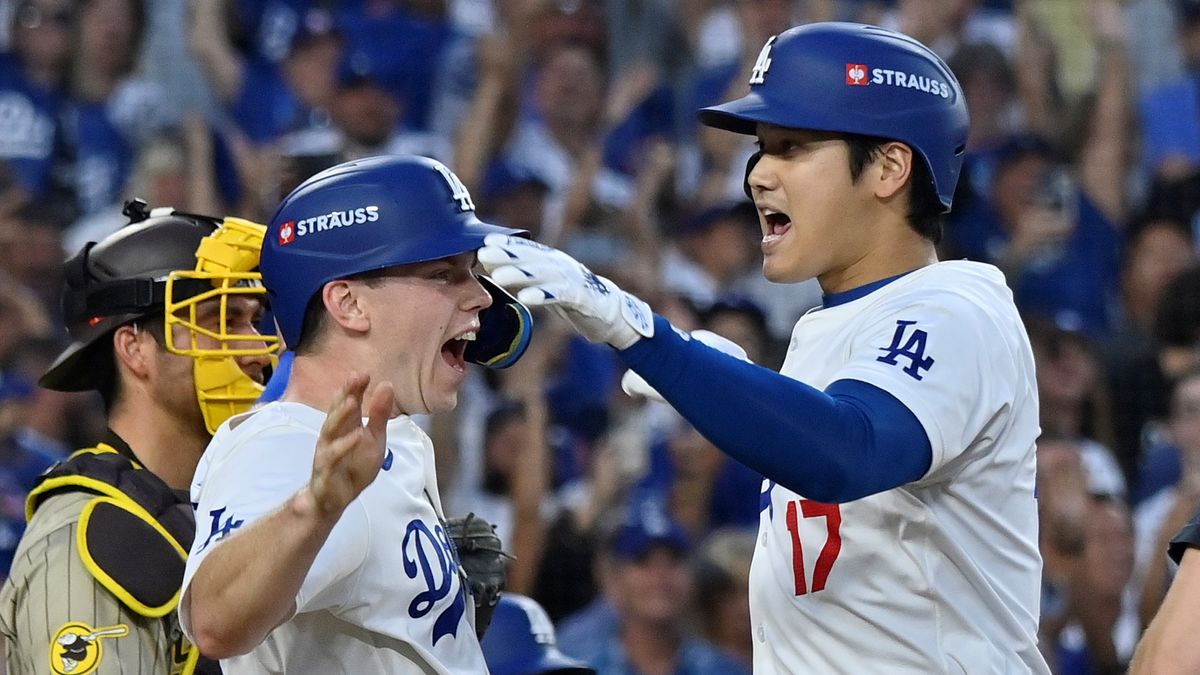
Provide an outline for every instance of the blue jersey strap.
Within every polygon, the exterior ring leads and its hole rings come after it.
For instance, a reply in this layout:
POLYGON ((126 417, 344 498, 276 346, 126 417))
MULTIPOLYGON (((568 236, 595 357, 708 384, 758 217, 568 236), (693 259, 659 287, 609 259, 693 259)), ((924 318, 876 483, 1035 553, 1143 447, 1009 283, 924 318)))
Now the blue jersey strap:
POLYGON ((891 394, 869 383, 848 379, 836 381, 823 391, 758 365, 742 361, 678 334, 664 318, 657 316, 654 337, 643 339, 619 353, 622 359, 670 402, 693 426, 725 453, 788 489, 813 500, 830 503, 847 502, 904 485, 924 477, 932 462, 930 439, 914 414, 891 394))

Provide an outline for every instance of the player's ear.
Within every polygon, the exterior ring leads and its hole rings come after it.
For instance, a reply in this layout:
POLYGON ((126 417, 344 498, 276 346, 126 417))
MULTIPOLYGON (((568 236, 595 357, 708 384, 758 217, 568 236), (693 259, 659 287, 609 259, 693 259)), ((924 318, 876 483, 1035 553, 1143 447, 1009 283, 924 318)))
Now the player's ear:
POLYGON ((875 188, 875 194, 879 199, 888 200, 901 192, 912 174, 913 152, 909 146, 903 143, 893 141, 882 144, 874 161, 873 169, 877 178, 875 188))
POLYGON ((115 330, 112 337, 113 351, 114 358, 121 369, 129 372, 139 379, 147 377, 153 369, 154 360, 153 355, 159 348, 156 341, 146 330, 134 323, 121 326, 115 330))
POLYGON ((322 299, 325 309, 334 323, 346 330, 358 333, 366 332, 371 325, 360 294, 364 284, 344 279, 338 279, 325 284, 322 290, 322 299))

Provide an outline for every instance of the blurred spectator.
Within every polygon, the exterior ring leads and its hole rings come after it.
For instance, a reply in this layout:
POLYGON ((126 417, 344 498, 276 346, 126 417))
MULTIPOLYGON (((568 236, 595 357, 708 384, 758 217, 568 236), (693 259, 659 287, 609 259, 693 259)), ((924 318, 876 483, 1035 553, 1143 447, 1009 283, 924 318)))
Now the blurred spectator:
POLYGON ((1149 421, 1162 418, 1166 414, 1168 385, 1158 364, 1158 345, 1154 337, 1156 314, 1167 285, 1184 269, 1197 262, 1190 227, 1168 215, 1149 214, 1130 226, 1122 263, 1120 298, 1117 323, 1103 344, 1103 359, 1108 389, 1112 397, 1114 448, 1123 449, 1130 460, 1140 457, 1144 448, 1143 431, 1149 421))
POLYGON ((496 160, 489 166, 484 176, 481 193, 481 217, 492 223, 529 231, 534 238, 538 240, 544 216, 544 206, 549 187, 537 174, 523 167, 514 166, 502 160, 496 160))
POLYGON ((571 43, 552 48, 538 69, 533 86, 534 114, 519 123, 504 152, 508 162, 536 173, 550 188, 542 239, 551 244, 565 237, 569 228, 574 227, 594 200, 610 208, 618 207, 628 202, 633 192, 631 181, 603 165, 602 137, 599 132, 606 88, 606 77, 599 57, 583 45, 571 43), (573 191, 578 194, 572 209, 568 213, 569 197, 573 191))
POLYGON ((77 220, 63 233, 63 251, 78 251, 86 242, 100 240, 127 224, 128 218, 122 212, 124 202, 135 198, 155 204, 165 204, 189 213, 223 212, 222 204, 237 201, 241 189, 234 183, 236 176, 219 170, 220 166, 228 167, 231 160, 220 136, 198 115, 187 115, 178 128, 166 130, 139 146, 135 161, 127 178, 123 200, 77 220))
POLYGON ((1123 673, 1133 653, 1141 628, 1129 586, 1134 566, 1134 536, 1128 507, 1122 499, 1107 497, 1092 497, 1088 503, 1085 530, 1085 543, 1071 582, 1070 599, 1073 622, 1064 628, 1057 645, 1057 675, 1099 675, 1123 673))
POLYGON ((1162 554, 1170 540, 1195 513, 1200 502, 1200 370, 1194 367, 1177 379, 1172 391, 1168 432, 1171 452, 1177 460, 1179 468, 1177 479, 1163 486, 1139 505, 1135 512, 1135 531, 1137 535, 1137 578, 1140 589, 1140 612, 1143 622, 1147 624, 1156 612, 1167 590, 1173 570, 1162 554))
MULTIPOLYGON (((1005 53, 1013 53, 1017 37, 1013 18, 1010 11, 989 7, 979 0, 945 0, 941 2, 930 2, 926 0, 897 0, 895 12, 885 16, 880 23, 884 27, 900 31, 915 38, 932 49, 944 58, 954 58, 963 44, 987 44, 994 45, 1005 53)), ((1037 0, 1027 0, 1030 5, 1037 0)))
POLYGON ((1178 177, 1200 167, 1200 67, 1200 3, 1195 0, 1175 0, 1179 13, 1178 38, 1183 57, 1185 72, 1183 76, 1150 89, 1140 98, 1145 162, 1153 175, 1165 177, 1178 177))
MULTIPOLYGON (((1181 273, 1167 286, 1159 303, 1155 326, 1157 371, 1164 382, 1174 384, 1151 391, 1150 395, 1168 402, 1171 391, 1178 388, 1179 382, 1200 365, 1200 351, 1196 347, 1200 340, 1200 266, 1194 266, 1181 273)), ((1139 502, 1153 495, 1164 487, 1173 485, 1182 479, 1182 466, 1179 453, 1172 447, 1171 430, 1164 430, 1159 417, 1149 421, 1142 429, 1142 444, 1144 452, 1139 468, 1140 472, 1136 497, 1139 502)), ((1169 406, 1163 404, 1164 415, 1169 406)))
POLYGON ((1017 137, 997 152, 990 197, 971 202, 966 210, 952 213, 946 229, 951 248, 973 259, 993 262, 1004 270, 1022 311, 1039 314, 1098 336, 1110 326, 1110 306, 1116 295, 1118 276, 1118 236, 1114 224, 1101 213, 1080 186, 1068 167, 1060 162, 1047 142, 1034 137, 1017 137))
POLYGON ((87 0, 79 5, 71 84, 71 101, 63 116, 64 151, 71 164, 71 178, 80 212, 87 215, 120 203, 139 149, 165 128, 178 122, 178 116, 166 91, 157 84, 132 73, 140 58, 146 20, 144 0, 87 0))
POLYGON ((668 249, 662 262, 663 283, 666 288, 682 296, 701 309, 709 307, 721 296, 730 294, 736 282, 751 274, 758 275, 754 265, 757 260, 758 216, 753 204, 746 200, 737 203, 713 206, 685 220, 674 238, 675 246, 668 249))
POLYGON ((67 456, 45 445, 29 443, 20 433, 34 398, 34 387, 31 382, 12 375, 0 376, 0 575, 7 578, 19 540, 25 529, 25 500, 29 492, 37 483, 42 472, 55 462, 67 456))
POLYGON ((348 51, 337 71, 337 85, 331 108, 333 122, 340 135, 339 155, 342 161, 380 154, 417 154, 432 157, 441 161, 450 161, 453 149, 448 141, 431 133, 403 128, 400 123, 409 102, 384 83, 380 66, 369 53, 355 47, 348 51))
POLYGON ((588 626, 588 632, 582 634, 569 619, 561 625, 563 651, 593 665, 600 675, 670 672, 691 675, 731 675, 750 672, 746 667, 691 632, 686 620, 693 591, 693 579, 687 558, 692 546, 682 527, 670 518, 664 505, 656 500, 635 498, 625 507, 622 521, 605 543, 606 561, 602 565, 606 600, 613 609, 611 623, 588 626))
MULTIPOLYGON (((1093 343, 1087 336, 1075 330, 1033 317, 1025 319, 1036 363, 1041 426, 1045 435, 1085 440, 1101 445, 1106 453, 1113 453, 1112 416, 1110 399, 1104 383, 1093 343)), ((1121 453, 1123 471, 1132 471, 1131 459, 1121 453)))
POLYGON ((772 366, 776 365, 767 360, 769 336, 766 314, 759 306, 749 299, 734 295, 721 297, 700 313, 700 327, 731 340, 744 350, 749 360, 760 365, 772 366))
POLYGON ((13 280, 34 294, 47 312, 57 314, 61 271, 61 263, 63 258, 61 236, 73 212, 71 205, 60 202, 34 202, 26 205, 10 216, 0 219, 0 268, 13 280))
POLYGON ((3 107, 0 130, 0 157, 7 162, 30 197, 40 197, 61 186, 62 181, 54 176, 54 151, 58 136, 58 118, 65 95, 68 79, 73 30, 76 19, 76 3, 71 0, 21 0, 13 16, 10 51, 0 55, 0 101, 3 107))
POLYGON ((204 69, 207 81, 234 124, 210 142, 224 200, 244 217, 265 221, 280 200, 281 185, 287 178, 281 157, 334 152, 328 148, 336 145, 329 109, 335 88, 335 71, 342 54, 342 38, 334 23, 333 15, 317 6, 303 11, 290 35, 289 50, 279 63, 239 51, 232 38, 240 29, 232 0, 193 3, 189 28, 189 45, 204 69), (236 188, 228 185, 230 174, 235 173, 236 188), (231 157, 222 161, 226 143, 231 157))
MULTIPOLYGON (((17 433, 22 445, 41 448, 48 454, 65 455, 88 439, 104 435, 106 422, 96 396, 90 393, 59 392, 41 387, 35 387, 28 410, 17 433)), ((17 380, 33 382, 48 370, 65 346, 62 340, 41 335, 31 331, 7 353, 3 372, 17 380)))
POLYGON ((532 598, 515 593, 505 592, 497 605, 490 625, 480 644, 491 675, 594 675, 595 671, 583 662, 565 656, 558 648, 553 624, 543 608, 532 598))
POLYGON ((696 611, 703 636, 712 643, 737 658, 748 668, 752 665, 753 640, 751 630, 748 587, 750 567, 757 539, 754 529, 726 529, 713 532, 702 544, 698 556, 696 576, 696 611))
POLYGON ((1200 363, 1200 297, 1200 264, 1179 273, 1163 292, 1156 319, 1155 333, 1160 345, 1159 365, 1170 380, 1177 377, 1200 363))
POLYGON ((234 45, 232 36, 237 27, 229 25, 231 16, 235 16, 230 0, 213 0, 193 4, 189 41, 219 99, 228 109, 238 127, 254 145, 268 143, 289 132, 308 129, 320 129, 328 126, 328 108, 334 89, 334 71, 341 54, 342 41, 329 13, 315 8, 303 14, 291 34, 284 56, 277 62, 242 54, 234 45))
POLYGON ((1133 543, 1129 512, 1123 501, 1123 485, 1115 466, 1094 454, 1089 461, 1087 447, 1071 439, 1044 437, 1038 443, 1038 485, 1041 550, 1044 562, 1042 615, 1040 625, 1041 647, 1055 673, 1116 673, 1132 654, 1139 628, 1132 591, 1128 589, 1133 567, 1133 543))
MULTIPOLYGON (((1095 88, 1080 99, 1076 116, 1062 113, 1076 107, 1060 93, 1054 65, 1057 56, 1052 43, 1041 31, 1029 2, 1018 5, 1018 35, 1023 47, 1017 51, 1015 79, 1025 123, 1021 130, 993 150, 981 149, 980 166, 970 166, 972 195, 948 217, 946 251, 999 265, 1005 272, 1022 311, 1044 315, 1080 327, 1098 338, 1111 324, 1110 307, 1117 294, 1119 235, 1128 207, 1126 178, 1130 161, 1130 119, 1127 29, 1116 0, 1097 0, 1086 5, 1085 23, 1074 30, 1084 30, 1095 47, 1097 66, 1105 77, 1095 79, 1095 88), (1043 139, 1057 139, 1058 148, 1043 139)), ((984 116, 985 121, 1000 113, 994 100, 984 116)), ((1002 74, 992 76, 999 82, 992 94, 1003 94, 1002 74)))
MULTIPOLYGON (((745 75, 750 71, 766 41, 797 23, 797 4, 786 0, 739 0, 734 3, 737 33, 722 36, 722 41, 737 44, 737 51, 730 54, 730 58, 706 64, 704 58, 689 92, 689 109, 693 110, 744 95, 750 90, 745 75)), ((730 134, 698 124, 692 116, 689 136, 695 133, 697 157, 686 163, 692 175, 685 169, 683 181, 688 187, 686 194, 695 193, 695 203, 702 206, 743 199, 746 162, 755 150, 752 137, 730 134)), ((817 9, 814 13, 819 15, 828 10, 817 9)))
POLYGON ((446 0, 373 0, 341 12, 339 23, 349 45, 372 62, 377 83, 399 100, 405 101, 399 125, 403 130, 426 131, 430 125, 429 114, 432 104, 434 88, 445 50, 454 37, 454 28, 449 19, 446 0))

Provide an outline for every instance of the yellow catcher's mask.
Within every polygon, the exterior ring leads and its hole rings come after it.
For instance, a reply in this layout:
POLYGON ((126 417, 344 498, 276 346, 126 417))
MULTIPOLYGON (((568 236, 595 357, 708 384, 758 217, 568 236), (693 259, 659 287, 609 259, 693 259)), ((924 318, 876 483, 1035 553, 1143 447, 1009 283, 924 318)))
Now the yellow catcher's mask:
POLYGON ((274 335, 262 335, 250 328, 239 333, 230 331, 229 301, 232 296, 252 296, 266 303, 266 291, 257 270, 266 227, 240 218, 226 217, 215 231, 202 240, 196 252, 196 268, 192 270, 171 272, 167 277, 165 295, 165 324, 166 348, 172 353, 193 358, 194 379, 198 402, 208 431, 213 434, 227 418, 249 409, 262 393, 264 387, 243 371, 236 359, 249 356, 269 356, 273 368, 277 361, 279 338, 274 335), (219 318, 216 329, 200 325, 199 305, 210 300, 219 301, 219 318), (186 329, 186 339, 182 344, 173 330, 178 325, 186 329), (196 281, 207 282, 212 286, 195 294, 196 281))

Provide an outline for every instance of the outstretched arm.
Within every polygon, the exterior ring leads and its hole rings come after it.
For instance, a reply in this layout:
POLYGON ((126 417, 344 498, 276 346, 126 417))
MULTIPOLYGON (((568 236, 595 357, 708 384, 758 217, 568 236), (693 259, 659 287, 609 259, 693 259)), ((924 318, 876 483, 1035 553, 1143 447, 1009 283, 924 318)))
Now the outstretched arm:
POLYGON ((932 444, 920 421, 904 404, 878 386, 851 379, 836 381, 824 391, 724 353, 677 333, 666 319, 652 316, 648 305, 561 252, 534 242, 490 234, 478 256, 496 282, 516 292, 525 304, 549 306, 589 340, 617 347, 623 359, 719 449, 783 486, 817 501, 846 502, 921 479, 932 464, 932 444))
POLYGON ((316 557, 346 508, 374 479, 382 466, 388 416, 395 401, 390 383, 379 383, 366 400, 368 424, 362 425, 364 397, 369 376, 353 375, 335 396, 318 439, 311 480, 276 511, 230 536, 206 554, 185 592, 180 609, 194 641, 209 658, 226 658, 251 651, 276 627, 290 618, 296 610, 296 598, 316 557))

